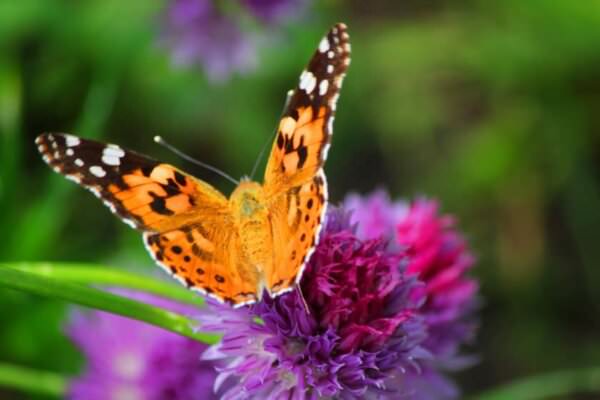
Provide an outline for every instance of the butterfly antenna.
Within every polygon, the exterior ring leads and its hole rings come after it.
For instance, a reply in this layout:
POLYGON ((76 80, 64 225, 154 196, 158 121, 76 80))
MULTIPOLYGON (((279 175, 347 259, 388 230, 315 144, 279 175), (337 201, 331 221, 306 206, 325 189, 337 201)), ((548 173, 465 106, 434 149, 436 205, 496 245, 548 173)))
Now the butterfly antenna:
MULTIPOLYGON (((250 179, 253 179, 257 168, 264 155, 266 149, 268 145, 272 142, 272 138, 276 135, 278 127, 276 127, 273 132, 271 136, 265 142, 254 164, 250 175, 250 179)), ((284 106, 280 114, 280 120, 283 116, 283 114, 287 108, 294 92, 294 90, 288 90, 286 100, 284 106)))
POLYGON ((154 139, 155 142, 165 147, 180 157, 192 163, 205 168, 215 173, 228 180, 236 185, 239 185, 239 181, 236 180, 229 175, 215 167, 212 166, 195 159, 179 150, 165 141, 161 136, 155 136, 154 139))

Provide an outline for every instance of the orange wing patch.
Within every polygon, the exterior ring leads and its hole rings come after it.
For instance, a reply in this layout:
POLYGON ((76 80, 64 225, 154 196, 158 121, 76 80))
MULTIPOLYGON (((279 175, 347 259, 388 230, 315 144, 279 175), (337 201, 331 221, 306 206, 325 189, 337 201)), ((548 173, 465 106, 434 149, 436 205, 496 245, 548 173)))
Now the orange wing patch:
POLYGON ((114 183, 109 185, 108 189, 118 207, 123 209, 127 212, 146 229, 161 231, 174 226, 179 218, 172 217, 191 212, 196 204, 196 195, 197 189, 193 178, 186 176, 173 167, 166 164, 160 164, 150 169, 146 170, 139 168, 122 175, 121 179, 124 185, 114 183))
POLYGON ((241 261, 241 251, 239 239, 234 229, 227 229, 227 223, 217 220, 213 221, 207 220, 202 223, 198 222, 164 233, 145 233, 144 240, 147 248, 159 265, 183 284, 191 289, 210 296, 222 302, 228 303, 237 307, 254 302, 257 298, 256 290, 259 277, 257 271, 245 267, 241 261))
POLYGON ((271 222, 274 237, 287 238, 284 240, 274 241, 274 252, 275 256, 273 269, 265 272, 268 287, 274 296, 291 290, 301 277, 305 264, 310 258, 319 240, 319 236, 327 206, 327 187, 324 174, 320 173, 310 181, 301 186, 292 189, 278 197, 271 206, 272 214, 271 222))

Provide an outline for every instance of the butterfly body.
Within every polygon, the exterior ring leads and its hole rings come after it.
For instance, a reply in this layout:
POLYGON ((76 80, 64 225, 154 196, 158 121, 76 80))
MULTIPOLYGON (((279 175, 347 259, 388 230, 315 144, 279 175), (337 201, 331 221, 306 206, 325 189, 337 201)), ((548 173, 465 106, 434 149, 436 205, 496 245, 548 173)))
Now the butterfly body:
POLYGON ((303 269, 317 245, 327 206, 327 184, 323 168, 331 140, 335 109, 342 81, 350 61, 349 38, 344 24, 337 24, 324 37, 300 77, 297 87, 291 94, 278 127, 262 184, 244 178, 228 198, 212 186, 172 166, 115 145, 88 140, 67 134, 48 133, 38 136, 36 143, 43 158, 53 169, 91 191, 125 222, 143 233, 144 244, 158 265, 187 287, 237 307, 259 301, 265 289, 271 296, 280 295, 293 289, 302 276, 303 269))
POLYGON ((262 185, 256 182, 248 181, 242 181, 240 184, 232 193, 229 200, 231 211, 234 216, 234 224, 240 239, 243 261, 247 264, 248 268, 254 268, 259 275, 262 275, 266 269, 270 268, 274 261, 272 252, 273 246, 273 242, 271 220, 269 209, 262 185))

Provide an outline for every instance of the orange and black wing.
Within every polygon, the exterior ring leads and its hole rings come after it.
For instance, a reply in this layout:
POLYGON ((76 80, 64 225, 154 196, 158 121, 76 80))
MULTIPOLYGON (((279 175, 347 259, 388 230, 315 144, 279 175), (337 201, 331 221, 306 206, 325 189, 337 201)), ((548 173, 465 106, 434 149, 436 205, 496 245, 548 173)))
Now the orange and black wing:
POLYGON ((255 272, 239 269, 241 252, 239 238, 233 225, 227 199, 213 187, 169 165, 112 144, 106 144, 66 134, 48 133, 37 137, 36 143, 43 158, 54 170, 91 191, 125 222, 137 229, 144 231, 144 242, 151 255, 161 267, 189 288, 211 296, 221 301, 236 305, 246 304, 255 301, 258 280, 255 272))
POLYGON ((114 144, 107 144, 67 134, 48 133, 40 135, 35 142, 43 158, 55 171, 74 181, 89 190, 102 200, 108 207, 124 221, 135 228, 146 231, 167 231, 181 225, 200 207, 204 212, 212 214, 226 213, 228 205, 227 200, 219 191, 170 165, 162 163, 132 151, 126 150, 114 144))
POLYGON ((350 48, 349 37, 344 24, 337 24, 324 36, 301 76, 298 84, 292 93, 279 125, 265 173, 264 185, 269 204, 273 237, 280 239, 275 240, 273 269, 266 273, 267 284, 273 294, 282 293, 292 288, 295 282, 300 279, 303 266, 315 247, 327 204, 327 184, 323 168, 331 141, 336 105, 344 77, 350 61, 350 48))

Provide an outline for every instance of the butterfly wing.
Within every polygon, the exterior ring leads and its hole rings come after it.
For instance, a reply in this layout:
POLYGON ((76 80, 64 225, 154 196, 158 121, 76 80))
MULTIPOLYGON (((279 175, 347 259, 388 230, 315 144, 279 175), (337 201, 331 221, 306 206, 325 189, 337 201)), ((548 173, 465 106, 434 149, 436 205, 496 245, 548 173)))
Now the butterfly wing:
POLYGON ((239 236, 229 220, 220 220, 216 223, 210 223, 204 218, 190 223, 177 229, 162 233, 144 233, 144 240, 147 248, 155 259, 157 263, 184 285, 191 289, 237 307, 255 302, 257 298, 256 294, 258 278, 256 269, 246 268, 241 256, 242 252, 239 236))
POLYGON ((144 231, 144 239, 146 246, 159 265, 188 287, 210 295, 220 300, 236 304, 250 301, 256 289, 257 279, 249 274, 244 281, 237 270, 227 267, 235 264, 239 238, 235 235, 228 201, 218 190, 168 164, 162 163, 112 144, 106 144, 66 134, 48 133, 37 137, 36 143, 43 158, 53 169, 91 191, 125 222, 137 229, 144 231))
POLYGON ((267 283, 272 292, 276 294, 288 291, 301 276, 302 269, 318 240, 318 235, 326 208, 327 190, 325 175, 322 169, 329 148, 336 105, 343 79, 350 61, 350 49, 349 38, 344 24, 336 24, 321 41, 307 67, 302 73, 281 120, 266 169, 264 186, 269 202, 273 237, 286 239, 275 241, 273 270, 266 271, 267 283))
POLYGON ((208 215, 228 214, 228 201, 222 194, 211 186, 188 175, 170 165, 162 163, 132 151, 125 150, 116 145, 89 140, 66 134, 46 133, 35 139, 43 158, 55 171, 64 175, 92 192, 126 223, 140 230, 165 231, 179 226, 193 214, 199 211, 208 215))

